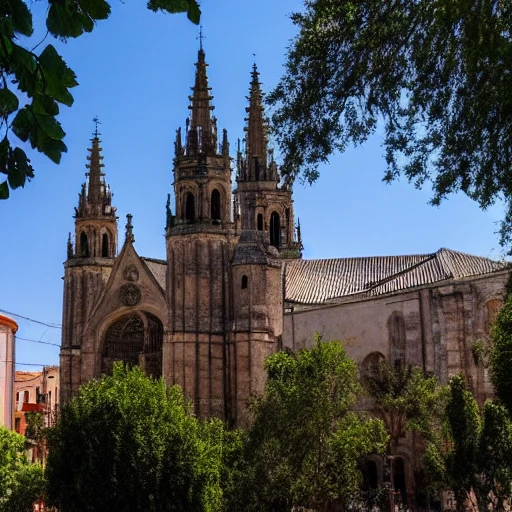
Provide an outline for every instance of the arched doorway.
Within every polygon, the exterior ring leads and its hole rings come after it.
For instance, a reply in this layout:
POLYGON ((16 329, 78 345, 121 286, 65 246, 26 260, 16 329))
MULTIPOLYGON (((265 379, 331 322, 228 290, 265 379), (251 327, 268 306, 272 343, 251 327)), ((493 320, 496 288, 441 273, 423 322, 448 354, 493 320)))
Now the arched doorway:
POLYGON ((145 312, 139 312, 126 315, 116 321, 108 328, 104 337, 101 364, 101 374, 111 374, 114 362, 122 361, 130 365, 138 365, 142 367, 146 375, 157 378, 162 375, 162 361, 163 327, 162 322, 155 316, 145 312))
POLYGON ((277 212, 273 212, 270 217, 270 244, 278 249, 279 249, 280 245, 280 233, 281 229, 280 224, 280 217, 277 212))

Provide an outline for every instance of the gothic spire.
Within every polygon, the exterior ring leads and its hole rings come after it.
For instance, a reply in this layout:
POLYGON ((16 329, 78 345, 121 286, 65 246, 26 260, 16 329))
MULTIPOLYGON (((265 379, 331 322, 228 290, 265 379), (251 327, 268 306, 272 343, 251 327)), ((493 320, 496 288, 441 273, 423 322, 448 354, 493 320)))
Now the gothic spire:
POLYGON ((88 183, 87 200, 89 204, 102 204, 102 193, 105 187, 104 174, 101 170, 104 166, 102 162, 103 158, 101 154, 102 149, 99 145, 100 142, 97 131, 92 140, 92 147, 88 149, 90 153, 87 157, 89 163, 85 166, 90 170, 85 174, 88 178, 88 183))
POLYGON ((213 97, 210 93, 211 89, 208 85, 207 72, 207 65, 205 59, 205 53, 201 44, 198 54, 198 59, 196 66, 195 84, 192 88, 193 93, 189 97, 191 103, 189 107, 191 111, 190 121, 187 128, 187 151, 189 154, 204 153, 215 153, 217 141, 216 140, 215 123, 212 121, 211 112, 214 108, 211 104, 213 97))
MULTIPOLYGON (((259 164, 266 168, 267 158, 267 147, 266 130, 262 102, 262 94, 259 79, 259 74, 255 63, 251 74, 252 80, 251 80, 249 100, 249 107, 245 108, 248 114, 247 139, 246 148, 250 169, 250 174, 254 177, 254 159, 256 158, 260 160, 259 164)), ((264 178, 261 175, 260 179, 264 178)))
POLYGON ((92 146, 88 148, 89 154, 87 157, 88 162, 86 165, 88 172, 86 172, 87 182, 83 185, 79 200, 79 206, 76 214, 78 218, 82 217, 101 216, 115 217, 115 208, 111 207, 112 194, 108 186, 105 181, 105 174, 101 171, 104 166, 101 151, 98 126, 99 122, 98 118, 93 118, 96 125, 92 140, 92 146))

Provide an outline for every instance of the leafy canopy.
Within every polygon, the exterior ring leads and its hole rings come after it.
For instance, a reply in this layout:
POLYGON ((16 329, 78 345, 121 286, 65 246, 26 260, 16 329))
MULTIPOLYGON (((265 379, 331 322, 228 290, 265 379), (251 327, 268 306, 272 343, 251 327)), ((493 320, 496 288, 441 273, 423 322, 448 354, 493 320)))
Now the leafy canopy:
MULTIPOLYGON (((58 165, 67 148, 63 141, 65 133, 57 118, 61 104, 69 107, 74 103, 70 90, 78 84, 75 74, 67 65, 51 43, 46 45, 38 55, 35 47, 30 51, 19 42, 25 37, 31 36, 34 32, 32 15, 24 0, 1 0, 0 5, 0 174, 5 175, 5 179, 0 179, 0 199, 8 199, 10 190, 25 186, 26 181, 34 178, 34 170, 24 149, 11 142, 10 134, 29 144, 31 148, 43 153, 58 165)), ((49 34, 61 39, 78 37, 84 33, 92 31, 97 21, 107 19, 111 11, 110 4, 105 0, 48 0, 46 26, 49 34)), ((199 23, 200 11, 197 0, 149 0, 147 6, 155 12, 159 10, 170 13, 186 12, 191 22, 199 23)))
POLYGON ((237 484, 232 491, 228 509, 232 511, 266 511, 291 510, 294 506, 324 510, 335 504, 346 504, 357 498, 361 481, 361 474, 358 464, 363 457, 371 453, 383 453, 387 443, 387 436, 382 421, 364 417, 350 411, 357 398, 359 390, 355 363, 348 358, 341 344, 337 341, 325 343, 318 341, 315 347, 295 353, 281 352, 269 357, 266 362, 268 377, 264 394, 253 403, 254 422, 247 432, 243 452, 239 460, 237 484))
POLYGON ((222 510, 223 504, 222 479, 228 478, 224 461, 232 452, 229 446, 237 444, 237 433, 226 432, 220 420, 200 421, 191 415, 190 406, 177 385, 167 389, 163 380, 156 381, 144 376, 140 367, 130 369, 116 362, 112 378, 105 376, 82 386, 77 396, 65 403, 55 426, 49 429, 48 440, 49 453, 46 472, 48 483, 49 503, 57 506, 61 512, 88 511, 166 512, 177 511, 212 512, 222 510))
POLYGON ((0 426, 0 512, 32 512, 32 503, 41 496, 43 491, 43 471, 41 465, 29 463, 25 455, 25 440, 23 436, 0 426))
POLYGON ((453 489, 457 504, 457 510, 464 511, 466 502, 476 499, 480 510, 504 510, 503 503, 512 497, 512 423, 505 407, 497 402, 487 401, 480 412, 472 394, 467 390, 462 375, 457 375, 450 380, 449 389, 449 398, 446 404, 442 427, 431 437, 425 456, 425 463, 432 490, 453 489))
POLYGON ((501 243, 512 243, 512 97, 509 93, 512 89, 512 2, 499 0, 400 0, 389 2, 378 0, 305 0, 305 12, 292 14, 292 20, 299 30, 288 51, 285 74, 268 99, 275 108, 273 119, 275 135, 284 155, 284 170, 291 179, 300 173, 307 182, 314 182, 319 177, 318 166, 336 151, 344 151, 348 145, 362 143, 383 123, 385 134, 383 143, 387 165, 384 180, 390 182, 402 175, 419 188, 429 179, 433 184, 432 204, 437 204, 450 193, 461 190, 485 209, 500 196, 508 207, 501 229, 501 243))
POLYGON ((510 290, 502 308, 498 314, 492 330, 492 347, 490 359, 490 367, 491 379, 497 396, 501 402, 506 408, 511 415, 512 413, 512 380, 510 377, 510 371, 512 363, 512 294, 510 290))
POLYGON ((389 364, 383 360, 373 372, 363 377, 363 383, 366 390, 374 402, 374 408, 383 419, 390 437, 390 443, 389 450, 392 455, 396 454, 401 439, 405 437, 408 431, 415 431, 421 433, 427 440, 431 435, 432 429, 442 414, 445 401, 446 390, 438 385, 435 377, 426 373, 419 368, 404 364, 389 364))

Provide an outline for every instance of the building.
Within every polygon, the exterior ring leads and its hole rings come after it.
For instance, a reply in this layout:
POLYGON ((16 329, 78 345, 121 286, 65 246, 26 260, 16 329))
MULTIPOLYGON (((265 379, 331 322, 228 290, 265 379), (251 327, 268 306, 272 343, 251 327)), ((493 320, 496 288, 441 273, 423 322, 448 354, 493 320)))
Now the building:
POLYGON ((8 429, 12 429, 14 420, 14 406, 13 393, 15 365, 15 335, 18 329, 17 323, 11 318, 0 313, 0 425, 8 429))
POLYGON ((15 371, 14 391, 15 395, 15 425, 14 430, 22 435, 26 435, 27 421, 26 414, 33 412, 40 413, 43 417, 45 426, 52 426, 60 403, 59 394, 60 371, 58 366, 48 366, 37 372, 15 371))
MULTIPOLYGON (((489 326, 501 304, 507 269, 502 263, 445 249, 426 255, 301 260, 300 226, 295 226, 291 185, 281 178, 267 141, 257 68, 252 69, 245 144, 236 151, 236 178, 233 184, 227 131, 219 132, 213 110, 204 51, 200 48, 184 136, 177 129, 174 164, 174 214, 168 200, 166 216, 166 261, 141 256, 135 251, 132 215, 127 215, 125 238, 119 253, 116 210, 104 175, 98 132, 92 137, 86 183, 82 186, 75 214, 75 237, 69 237, 64 279, 63 332, 61 352, 61 396, 63 401, 76 392, 81 384, 110 371, 115 360, 141 365, 148 375, 163 376, 169 384, 179 384, 192 400, 198 416, 218 416, 233 424, 247 424, 246 404, 249 397, 262 391, 265 382, 264 357, 285 347, 296 349, 309 346, 316 330, 327 339, 343 339, 349 354, 359 362, 363 372, 381 359, 405 361, 434 372, 442 383, 461 370, 481 403, 492 392, 484 366, 478 361, 476 345, 488 341, 489 326)), ((410 489, 414 472, 413 445, 406 441, 395 466, 410 489)), ((375 461, 377 478, 382 479, 382 465, 375 461)))

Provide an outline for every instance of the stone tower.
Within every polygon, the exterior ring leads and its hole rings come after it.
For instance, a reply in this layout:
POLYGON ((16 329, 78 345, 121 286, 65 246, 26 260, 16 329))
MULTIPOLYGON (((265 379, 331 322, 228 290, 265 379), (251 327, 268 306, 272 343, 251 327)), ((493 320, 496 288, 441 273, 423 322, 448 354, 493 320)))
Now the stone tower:
POLYGON ((218 145, 217 120, 212 114, 211 96, 207 78, 204 48, 200 47, 196 67, 195 81, 190 98, 191 117, 186 121, 185 142, 178 128, 175 146, 174 171, 175 217, 169 215, 166 236, 167 266, 166 296, 168 307, 168 328, 165 335, 163 353, 163 371, 168 384, 180 384, 186 396, 193 400, 196 414, 203 417, 210 416, 226 417, 229 413, 229 396, 227 372, 227 328, 231 314, 230 287, 230 268, 234 235, 234 225, 231 218, 231 173, 227 132, 223 131, 222 144, 218 145))
POLYGON ((68 240, 67 259, 65 263, 62 335, 62 342, 60 358, 61 378, 61 399, 65 400, 78 389, 81 382, 81 349, 83 328, 107 281, 114 263, 117 247, 117 225, 116 208, 112 206, 112 194, 104 178, 103 167, 99 135, 97 128, 92 139, 92 146, 89 150, 86 179, 79 194, 78 208, 75 208, 75 244, 71 240, 71 233, 68 240))
POLYGON ((245 144, 245 154, 241 150, 239 142, 238 146, 237 163, 237 188, 235 192, 235 211, 240 213, 242 228, 259 231, 268 242, 279 251, 279 256, 284 259, 301 257, 301 243, 295 241, 295 231, 293 213, 293 205, 291 185, 287 183, 280 184, 280 178, 276 163, 273 158, 273 152, 268 148, 267 127, 262 104, 262 95, 257 68, 254 63, 251 78, 249 101, 249 106, 245 109, 248 114, 247 121, 245 144))

